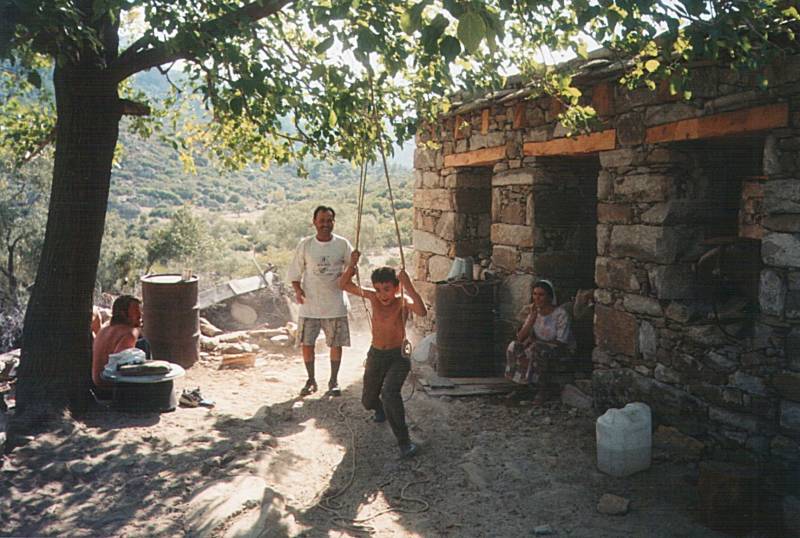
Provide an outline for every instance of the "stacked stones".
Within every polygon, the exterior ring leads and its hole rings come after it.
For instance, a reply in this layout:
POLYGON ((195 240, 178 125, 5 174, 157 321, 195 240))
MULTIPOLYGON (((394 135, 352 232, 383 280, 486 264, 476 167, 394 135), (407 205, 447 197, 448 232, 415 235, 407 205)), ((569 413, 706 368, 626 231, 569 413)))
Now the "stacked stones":
POLYGON ((499 314, 511 321, 528 300, 533 279, 547 277, 569 293, 580 287, 595 287, 594 398, 601 408, 636 400, 650 403, 657 419, 705 442, 706 453, 773 463, 800 488, 800 60, 795 56, 770 75, 770 91, 757 91, 755 77, 718 67, 696 69, 690 101, 678 101, 665 91, 627 90, 613 83, 615 73, 610 66, 586 75, 580 84, 587 103, 593 104, 603 125, 596 133, 577 140, 564 138, 565 130, 556 120, 561 107, 546 98, 528 99, 523 90, 511 89, 469 103, 435 125, 423 128, 417 140, 415 210, 416 277, 427 301, 432 301, 432 283, 445 276, 453 256, 476 256, 485 251, 492 252, 492 269, 504 279, 499 295, 499 314), (710 273, 703 273, 703 263, 717 260, 710 273))

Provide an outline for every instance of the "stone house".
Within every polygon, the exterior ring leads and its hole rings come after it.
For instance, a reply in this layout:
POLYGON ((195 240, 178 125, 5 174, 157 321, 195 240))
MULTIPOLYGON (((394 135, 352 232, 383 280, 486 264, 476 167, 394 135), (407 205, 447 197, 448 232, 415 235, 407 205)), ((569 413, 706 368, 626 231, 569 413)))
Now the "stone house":
MULTIPOLYGON (((768 70, 769 90, 757 89, 756 76, 709 64, 694 66, 690 101, 672 97, 666 87, 628 90, 618 84, 619 66, 602 56, 584 63, 575 81, 586 101, 595 107, 602 125, 591 133, 571 138, 557 120, 561 103, 547 96, 537 96, 520 84, 461 103, 435 124, 420 127, 415 156, 414 232, 416 283, 426 301, 434 304, 435 283, 445 279, 454 257, 472 256, 500 280, 496 309, 499 319, 509 321, 528 300, 532 280, 543 277, 553 280, 565 299, 579 289, 593 289, 595 301, 591 363, 593 397, 598 410, 632 401, 648 402, 656 420, 704 442, 707 456, 740 459, 766 465, 774 479, 795 490, 800 487, 800 56, 768 70)), ((509 329, 497 329, 495 341, 501 348, 510 338, 509 329)))

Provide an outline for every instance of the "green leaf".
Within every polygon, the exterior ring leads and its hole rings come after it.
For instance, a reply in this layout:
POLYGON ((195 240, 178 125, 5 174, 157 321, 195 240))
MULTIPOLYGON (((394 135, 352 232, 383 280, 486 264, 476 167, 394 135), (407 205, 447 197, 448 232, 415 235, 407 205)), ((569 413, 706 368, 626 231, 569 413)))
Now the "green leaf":
POLYGON ((334 36, 330 36, 318 44, 315 48, 315 53, 316 51, 319 55, 327 50, 332 46, 334 42, 334 36))
POLYGON ((459 39, 469 53, 474 54, 477 50, 486 33, 486 25, 482 18, 479 14, 472 12, 467 12, 458 19, 458 23, 457 34, 459 39))
POLYGON ((577 45, 576 48, 576 52, 580 58, 584 59, 584 60, 588 59, 588 54, 587 45, 585 41, 581 40, 579 40, 577 45))
POLYGON ((366 28, 361 28, 358 32, 357 41, 357 45, 359 50, 365 52, 372 52, 376 50, 376 46, 379 40, 377 36, 373 32, 366 28))
POLYGON ((649 59, 651 60, 646 61, 644 65, 645 69, 650 73, 654 72, 659 68, 660 64, 659 60, 653 59, 649 59))
POLYGON ((461 53, 461 44, 458 39, 457 39, 452 36, 447 35, 442 38, 440 45, 440 51, 446 61, 451 62, 461 53))
POLYGON ((328 123, 331 127, 335 126, 337 124, 338 118, 336 112, 332 108, 329 112, 328 123))
POLYGON ((230 110, 236 115, 240 115, 242 111, 244 102, 242 97, 237 95, 230 99, 228 105, 230 110))

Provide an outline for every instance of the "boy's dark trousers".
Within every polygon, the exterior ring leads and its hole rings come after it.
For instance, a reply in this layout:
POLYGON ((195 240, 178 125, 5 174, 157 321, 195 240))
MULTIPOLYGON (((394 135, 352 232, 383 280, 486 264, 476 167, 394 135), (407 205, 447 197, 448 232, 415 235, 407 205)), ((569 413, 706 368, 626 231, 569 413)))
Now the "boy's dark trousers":
POLYGON ((405 418, 404 406, 401 393, 402 386, 410 370, 409 359, 402 357, 401 348, 385 350, 370 348, 367 357, 363 380, 362 403, 367 410, 376 410, 383 409, 390 426, 401 447, 407 445, 410 441, 405 418))

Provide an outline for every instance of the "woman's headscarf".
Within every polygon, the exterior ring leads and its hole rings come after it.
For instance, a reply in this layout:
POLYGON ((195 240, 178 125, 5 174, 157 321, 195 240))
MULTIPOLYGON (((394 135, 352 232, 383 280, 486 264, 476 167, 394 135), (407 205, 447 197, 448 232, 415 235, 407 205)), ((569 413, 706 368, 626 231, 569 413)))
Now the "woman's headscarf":
POLYGON ((551 281, 545 279, 541 279, 536 281, 532 289, 539 287, 547 290, 551 298, 551 303, 553 306, 557 306, 557 301, 554 286, 551 281))

